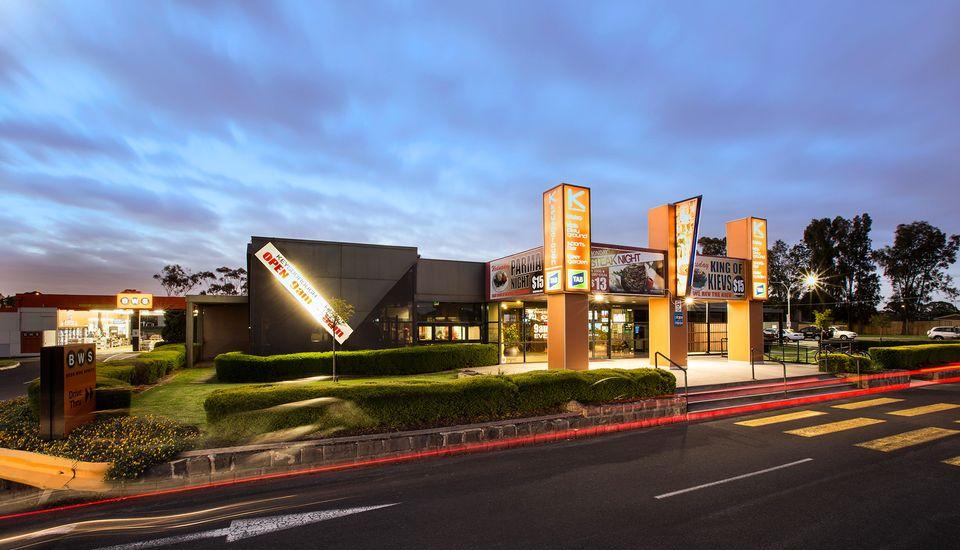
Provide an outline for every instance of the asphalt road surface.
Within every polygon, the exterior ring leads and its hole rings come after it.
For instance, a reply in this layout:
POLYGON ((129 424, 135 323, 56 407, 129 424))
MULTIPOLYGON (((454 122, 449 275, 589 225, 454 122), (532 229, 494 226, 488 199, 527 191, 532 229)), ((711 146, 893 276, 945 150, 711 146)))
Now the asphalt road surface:
POLYGON ((379 549, 524 548, 574 549, 699 548, 960 548, 960 385, 943 385, 702 423, 670 426, 573 441, 388 466, 320 474, 163 496, 0 523, 0 543, 14 547, 31 544, 46 548, 268 548, 379 549))
POLYGON ((40 375, 39 358, 26 358, 16 359, 13 360, 21 362, 18 367, 0 370, 0 400, 5 400, 26 395, 26 384, 40 375))

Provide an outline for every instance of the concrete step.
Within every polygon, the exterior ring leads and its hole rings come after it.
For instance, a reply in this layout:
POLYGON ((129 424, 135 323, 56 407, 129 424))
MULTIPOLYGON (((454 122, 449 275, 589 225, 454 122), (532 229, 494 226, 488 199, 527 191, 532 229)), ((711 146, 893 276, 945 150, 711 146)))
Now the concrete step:
POLYGON ((788 390, 795 390, 828 386, 846 381, 831 374, 822 375, 808 375, 792 377, 788 377, 785 384, 782 378, 745 382, 722 384, 707 386, 692 387, 687 400, 691 402, 714 400, 729 397, 744 396, 777 392, 782 392, 785 386, 788 390))
POLYGON ((692 393, 688 402, 688 412, 710 411, 752 404, 790 399, 807 396, 835 393, 857 389, 857 384, 839 381, 835 379, 835 381, 812 386, 796 386, 792 387, 788 384, 785 393, 783 385, 767 387, 761 391, 750 393, 736 393, 732 395, 707 397, 698 395, 696 399, 692 393))

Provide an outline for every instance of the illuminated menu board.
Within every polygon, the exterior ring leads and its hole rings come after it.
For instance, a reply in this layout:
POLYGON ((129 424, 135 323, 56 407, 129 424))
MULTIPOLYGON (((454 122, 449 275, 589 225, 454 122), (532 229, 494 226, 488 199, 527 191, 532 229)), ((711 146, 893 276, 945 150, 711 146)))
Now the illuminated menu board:
POLYGON ((697 196, 675 204, 675 231, 676 253, 676 291, 678 296, 686 296, 689 284, 696 253, 701 196, 697 196))
POLYGON ((755 300, 766 300, 768 296, 767 233, 767 220, 759 218, 750 218, 751 240, 752 286, 752 291, 751 298, 755 300))
POLYGON ((591 227, 590 194, 589 188, 562 184, 543 193, 544 259, 545 293, 572 292, 590 292, 590 231, 591 227))

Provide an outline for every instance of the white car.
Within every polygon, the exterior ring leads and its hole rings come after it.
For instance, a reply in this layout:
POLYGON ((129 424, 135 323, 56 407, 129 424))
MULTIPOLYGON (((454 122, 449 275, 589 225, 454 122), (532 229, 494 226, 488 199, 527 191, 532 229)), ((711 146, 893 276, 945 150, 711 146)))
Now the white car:
POLYGON ((784 340, 797 341, 801 341, 805 339, 804 334, 800 333, 801 332, 796 332, 790 329, 783 330, 783 336, 784 340))
POLYGON ((830 330, 831 334, 831 338, 843 340, 851 340, 857 338, 857 333, 847 330, 842 329, 836 326, 831 326, 829 330, 830 330))
POLYGON ((933 340, 960 339, 960 327, 955 327, 944 326, 940 327, 934 327, 927 332, 927 336, 933 340))

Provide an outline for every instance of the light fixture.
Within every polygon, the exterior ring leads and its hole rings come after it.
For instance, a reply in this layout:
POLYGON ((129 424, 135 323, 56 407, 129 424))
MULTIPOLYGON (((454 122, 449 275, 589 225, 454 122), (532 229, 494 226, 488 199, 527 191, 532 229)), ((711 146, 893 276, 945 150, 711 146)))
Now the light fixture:
POLYGON ((596 293, 592 295, 595 302, 603 302, 605 298, 604 297, 601 293, 596 293))
POLYGON ((693 305, 694 303, 694 298, 691 296, 687 296, 684 301, 687 306, 693 305))

